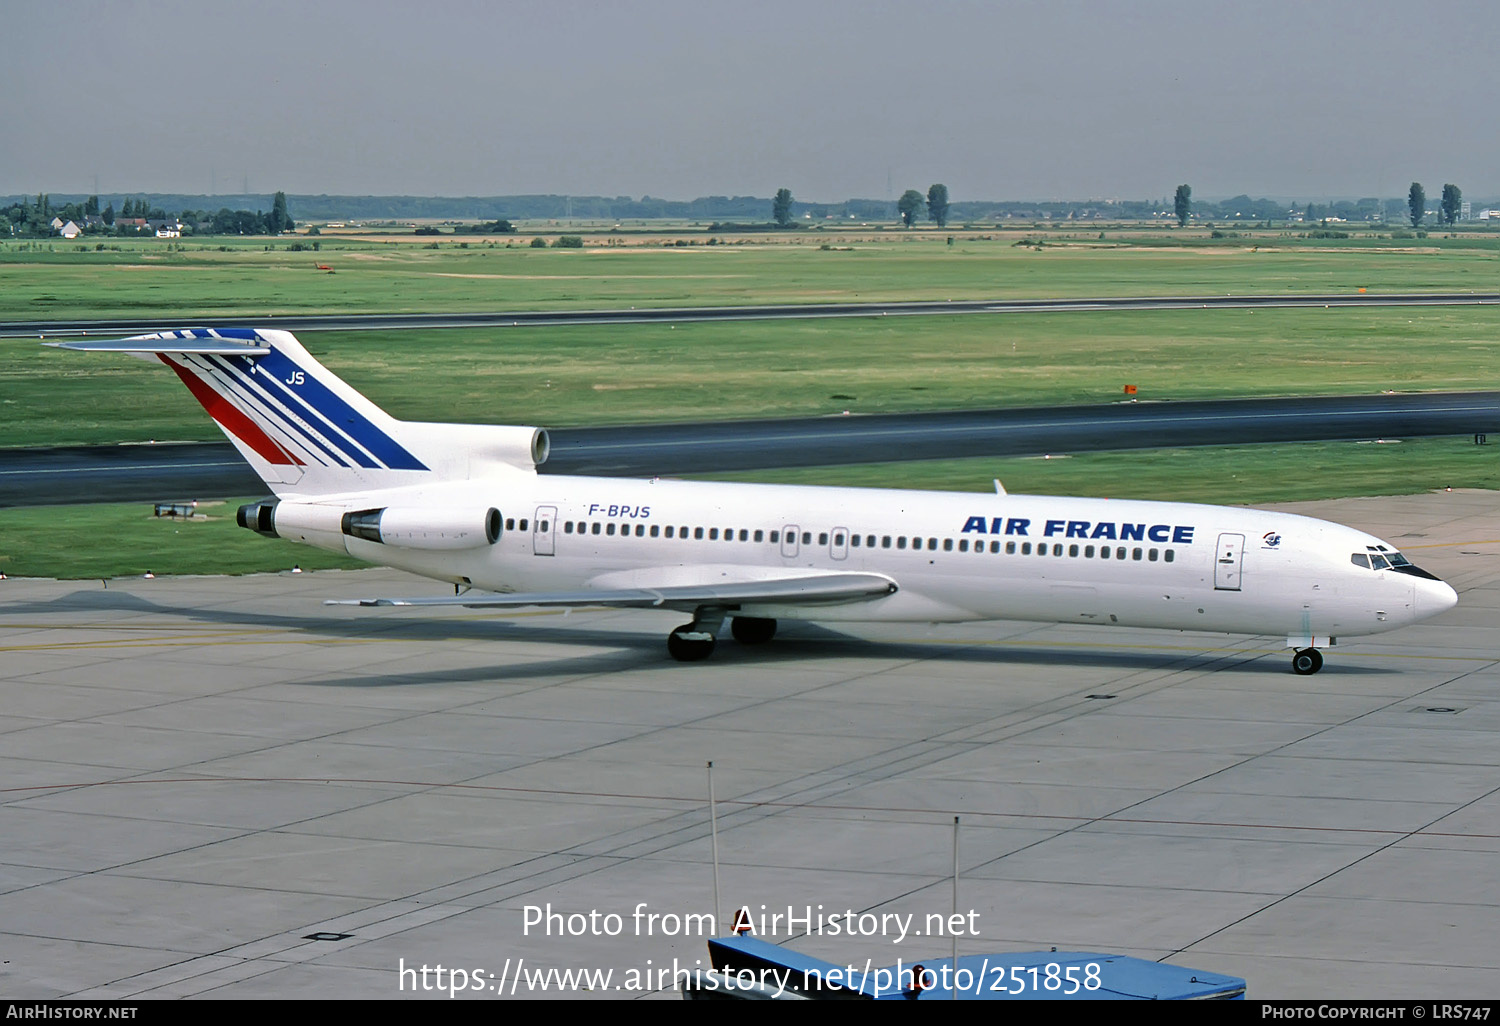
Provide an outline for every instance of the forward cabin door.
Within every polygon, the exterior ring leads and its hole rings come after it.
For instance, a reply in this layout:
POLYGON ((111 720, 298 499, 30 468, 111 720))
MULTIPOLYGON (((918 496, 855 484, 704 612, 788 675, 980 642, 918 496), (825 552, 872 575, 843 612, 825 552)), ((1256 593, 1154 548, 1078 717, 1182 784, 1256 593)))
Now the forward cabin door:
POLYGON ((1215 567, 1215 590, 1241 590, 1241 579, 1244 536, 1240 534, 1219 534, 1215 567))

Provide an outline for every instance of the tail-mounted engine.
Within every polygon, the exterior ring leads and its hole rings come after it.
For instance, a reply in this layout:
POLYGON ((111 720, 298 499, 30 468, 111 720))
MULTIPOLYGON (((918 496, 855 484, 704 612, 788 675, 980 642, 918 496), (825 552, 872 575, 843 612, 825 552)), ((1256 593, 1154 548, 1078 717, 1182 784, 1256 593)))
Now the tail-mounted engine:
POLYGON ((277 537, 347 552, 347 539, 358 539, 399 548, 429 550, 461 550, 495 544, 503 532, 503 517, 497 508, 453 508, 391 507, 346 512, 333 506, 269 499, 239 507, 236 520, 240 526, 267 537, 277 537))
POLYGON ((503 519, 498 509, 442 509, 397 507, 358 511, 342 514, 341 531, 346 536, 402 548, 433 550, 459 550, 494 544, 502 535, 503 519))

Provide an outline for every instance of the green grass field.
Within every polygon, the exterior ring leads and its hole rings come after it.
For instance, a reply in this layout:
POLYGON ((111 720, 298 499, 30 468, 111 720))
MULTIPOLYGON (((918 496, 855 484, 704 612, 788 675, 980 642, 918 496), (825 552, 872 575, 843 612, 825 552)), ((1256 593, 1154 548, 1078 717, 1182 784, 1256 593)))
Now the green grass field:
POLYGON ((320 250, 295 252, 287 239, 0 242, 0 321, 145 316, 183 325, 199 317, 266 316, 297 313, 479 311, 785 303, 1147 295, 1435 291, 1494 290, 1500 270, 1500 234, 1395 241, 1368 235, 1349 240, 1302 240, 1273 231, 1216 243, 1203 230, 1179 234, 1114 232, 1115 239, 1100 241, 1096 232, 955 231, 865 236, 821 232, 760 236, 741 244, 675 246, 675 239, 630 238, 629 245, 609 246, 610 234, 587 235, 584 250, 530 249, 525 240, 436 242, 319 238, 320 250), (1027 238, 1044 242, 1042 249, 1016 244, 1027 238))
MULTIPOLYGON (((551 426, 1110 402, 1132 383, 1143 400, 1497 388, 1500 308, 1468 307, 1145 311, 391 332, 305 333, 302 341, 333 370, 400 418, 551 426)), ((318 253, 265 249, 266 240, 168 250, 162 244, 126 243, 117 250, 70 250, 63 244, 0 244, 0 319, 75 316, 159 316, 181 324, 196 314, 384 310, 476 310, 850 300, 1222 293, 1500 290, 1500 255, 1488 238, 1315 246, 1271 237, 1224 247, 1196 245, 1100 247, 1087 232, 1049 236, 1042 251, 1015 246, 1016 235, 959 234, 951 248, 940 234, 830 241, 853 249, 821 251, 814 236, 736 246, 558 251, 325 239, 318 253)), ((1497 488, 1495 449, 1441 438, 1395 445, 1334 444, 1079 455, 1060 460, 968 460, 737 475, 747 479, 989 490, 996 475, 1013 491, 1257 502, 1460 487, 1497 488)), ((152 361, 49 350, 33 339, 0 340, 0 445, 44 445, 221 437, 176 378, 152 361)), ((119 573, 244 572, 333 565, 314 550, 259 539, 227 520, 155 521, 147 505, 0 510, 0 572, 89 578, 119 573)))
MULTIPOLYGON (((546 426, 823 415, 1107 402, 1120 399, 1124 384, 1135 384, 1142 400, 1500 388, 1500 306, 1433 308, 1133 311, 598 326, 572 326, 396 332, 306 333, 303 341, 332 369, 396 416, 416 420, 535 424, 546 426)), ((218 439, 219 432, 173 375, 154 361, 50 349, 31 339, 0 340, 0 438, 7 445, 106 443, 118 441, 218 439)))

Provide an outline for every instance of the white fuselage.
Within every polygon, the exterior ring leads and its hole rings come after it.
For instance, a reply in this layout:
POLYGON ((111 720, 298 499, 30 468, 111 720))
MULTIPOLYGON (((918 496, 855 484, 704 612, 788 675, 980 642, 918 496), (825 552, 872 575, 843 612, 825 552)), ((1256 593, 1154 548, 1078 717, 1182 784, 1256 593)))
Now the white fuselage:
POLYGON ((505 529, 494 545, 451 552, 416 551, 356 538, 327 539, 356 557, 435 578, 502 593, 711 584, 720 577, 777 576, 800 570, 869 572, 888 576, 899 587, 889 597, 846 605, 807 607, 744 604, 737 615, 836 621, 951 621, 1007 619, 1281 635, 1312 640, 1386 631, 1451 607, 1454 592, 1442 582, 1396 571, 1357 566, 1350 557, 1384 544, 1364 532, 1307 517, 1251 509, 1179 503, 994 494, 573 477, 518 472, 484 480, 357 497, 319 497, 345 507, 402 502, 490 505, 504 512, 505 529))
POLYGON ((750 645, 771 640, 778 619, 920 621, 1007 619, 1285 635, 1297 674, 1315 673, 1336 637, 1390 630, 1453 607, 1456 592, 1374 537, 1336 524, 1259 510, 1162 502, 537 475, 550 447, 546 432, 534 427, 397 421, 324 367, 284 330, 186 328, 123 339, 56 343, 65 348, 130 354, 169 365, 278 497, 239 509, 240 526, 461 585, 489 595, 356 600, 361 605, 565 606, 591 604, 672 609, 694 617, 667 636, 670 655, 686 662, 708 657, 725 617, 736 639, 750 645))

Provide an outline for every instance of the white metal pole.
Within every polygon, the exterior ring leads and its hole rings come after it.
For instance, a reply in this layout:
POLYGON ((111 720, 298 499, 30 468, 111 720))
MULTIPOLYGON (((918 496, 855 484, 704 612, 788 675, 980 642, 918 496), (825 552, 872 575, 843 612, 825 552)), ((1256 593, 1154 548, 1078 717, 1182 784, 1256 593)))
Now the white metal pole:
POLYGON ((717 930, 722 923, 720 900, 719 867, 716 814, 716 804, 712 772, 713 762, 708 760, 707 765, 711 829, 713 874, 713 892, 715 908, 714 924, 717 930))

